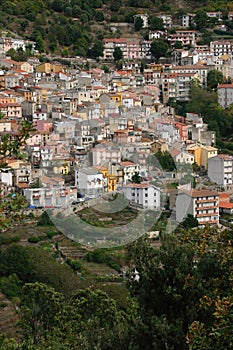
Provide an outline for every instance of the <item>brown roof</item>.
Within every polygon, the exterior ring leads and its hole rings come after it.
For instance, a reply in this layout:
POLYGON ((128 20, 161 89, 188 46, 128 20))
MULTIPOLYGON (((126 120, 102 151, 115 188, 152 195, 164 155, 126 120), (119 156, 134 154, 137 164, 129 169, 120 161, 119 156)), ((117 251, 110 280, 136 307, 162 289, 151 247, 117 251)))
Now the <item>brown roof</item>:
POLYGON ((190 191, 183 191, 179 193, 184 193, 188 195, 193 198, 203 197, 214 196, 219 196, 219 193, 215 191, 207 190, 198 190, 194 189, 190 191))
POLYGON ((220 84, 219 83, 218 88, 233 88, 233 84, 220 84))

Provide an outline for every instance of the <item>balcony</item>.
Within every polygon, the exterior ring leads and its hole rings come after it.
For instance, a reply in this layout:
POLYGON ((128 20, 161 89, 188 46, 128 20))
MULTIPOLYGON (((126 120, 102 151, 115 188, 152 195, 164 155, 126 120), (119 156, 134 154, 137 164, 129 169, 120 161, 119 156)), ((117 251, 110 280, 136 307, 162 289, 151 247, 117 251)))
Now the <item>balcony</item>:
POLYGON ((195 207, 195 210, 197 211, 204 210, 213 209, 217 209, 220 207, 212 205, 210 206, 205 206, 195 207))

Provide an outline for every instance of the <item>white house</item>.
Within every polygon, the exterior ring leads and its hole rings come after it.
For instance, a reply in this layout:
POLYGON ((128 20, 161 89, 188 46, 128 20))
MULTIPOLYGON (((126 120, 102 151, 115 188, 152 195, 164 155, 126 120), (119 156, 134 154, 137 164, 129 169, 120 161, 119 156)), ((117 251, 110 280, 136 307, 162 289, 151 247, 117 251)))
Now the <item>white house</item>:
POLYGON ((124 184, 126 184, 132 180, 132 176, 135 175, 136 172, 140 172, 140 165, 130 161, 123 161, 125 162, 121 162, 120 165, 123 170, 124 178, 124 184))
POLYGON ((176 155, 174 157, 176 163, 183 164, 193 164, 194 162, 194 156, 191 154, 187 152, 183 151, 180 152, 176 155))
POLYGON ((208 161, 208 176, 210 180, 218 184, 219 185, 227 186, 232 185, 233 171, 233 157, 229 155, 225 154, 220 154, 215 157, 209 158, 208 161))
POLYGON ((103 192, 104 188, 104 183, 105 181, 101 172, 96 169, 90 167, 88 168, 81 168, 75 171, 75 183, 78 189, 81 193, 86 195, 90 197, 97 197, 103 192))
POLYGON ((13 184, 13 176, 12 169, 10 168, 1 168, 0 171, 0 183, 2 183, 6 185, 11 187, 13 184))
POLYGON ((233 104, 233 84, 219 84, 217 89, 218 97, 218 103, 222 106, 220 107, 226 108, 230 105, 233 104))
POLYGON ((49 187, 33 188, 24 189, 24 194, 29 204, 29 205, 37 207, 53 208, 54 207, 66 207, 71 204, 74 200, 77 200, 77 188, 73 186, 69 187, 63 186, 57 186, 53 187, 49 187))
POLYGON ((143 22, 142 28, 147 28, 148 26, 148 22, 149 18, 148 14, 138 14, 134 16, 134 20, 135 22, 136 18, 141 18, 141 19, 143 22))
POLYGON ((131 204, 134 204, 139 206, 145 209, 152 209, 150 210, 159 209, 160 207, 160 202, 161 190, 154 186, 148 183, 141 183, 139 184, 135 183, 131 183, 124 186, 123 189, 124 194, 131 204))
POLYGON ((110 144, 100 144, 95 147, 96 148, 91 149, 90 153, 92 158, 92 162, 93 166, 97 166, 104 165, 108 166, 109 163, 120 163, 121 161, 121 152, 120 148, 110 144))

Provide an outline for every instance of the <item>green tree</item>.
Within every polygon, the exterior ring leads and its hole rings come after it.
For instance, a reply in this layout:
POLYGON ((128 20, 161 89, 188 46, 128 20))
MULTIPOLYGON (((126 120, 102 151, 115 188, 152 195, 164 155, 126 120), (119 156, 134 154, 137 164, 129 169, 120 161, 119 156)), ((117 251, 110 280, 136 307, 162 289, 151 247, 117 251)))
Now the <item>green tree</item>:
POLYGON ((174 48, 177 49, 182 49, 183 47, 182 42, 180 41, 176 41, 174 45, 174 48))
MULTIPOLYGON (((20 158, 22 155, 21 148, 26 145, 26 141, 34 130, 32 123, 27 121, 22 121, 18 131, 18 135, 16 139, 12 139, 11 135, 6 133, 5 133, 1 136, 0 151, 0 165, 4 162, 6 157, 13 157, 20 158)), ((0 120, 1 118, 2 120, 3 116, 1 113, 0 120)))
POLYGON ((115 47, 113 54, 113 57, 116 62, 120 61, 123 57, 123 53, 121 49, 119 48, 121 47, 115 47))
POLYGON ((58 293, 53 289, 44 284, 36 282, 37 283, 28 283, 24 285, 23 290, 23 294, 21 302, 21 310, 20 314, 21 318, 21 324, 23 331, 23 333, 26 340, 32 338, 34 344, 38 344, 41 338, 46 338, 47 332, 53 332, 53 328, 58 328, 59 323, 61 320, 61 316, 63 309, 64 298, 63 298, 62 294, 58 293))
POLYGON ((11 244, 6 250, 2 251, 0 251, 1 262, 0 263, 0 274, 3 276, 8 276, 14 274, 16 274, 20 280, 26 282, 30 281, 32 274, 32 267, 29 260, 29 256, 25 248, 17 244, 11 244))
POLYGON ((164 23, 162 19, 158 17, 154 16, 153 17, 149 17, 149 28, 152 30, 159 30, 163 31, 164 29, 164 23))
POLYGON ((208 19, 209 19, 205 11, 203 10, 199 10, 196 14, 194 18, 194 22, 196 26, 196 29, 202 29, 208 27, 208 19))
POLYGON ((156 153, 155 156, 159 163, 162 169, 166 171, 172 171, 176 169, 176 167, 174 161, 174 160, 171 155, 168 151, 162 152, 160 151, 156 153))
POLYGON ((88 52, 88 56, 91 58, 97 59, 102 56, 103 56, 103 48, 104 50, 102 42, 100 40, 96 40, 92 48, 90 48, 88 52))
POLYGON ((189 214, 187 216, 182 222, 181 226, 186 229, 188 229, 192 228, 197 227, 199 223, 198 222, 197 217, 196 219, 193 215, 189 214))
POLYGON ((216 90, 218 85, 218 84, 222 84, 224 81, 224 77, 222 73, 222 72, 219 71, 214 69, 215 70, 210 70, 207 75, 207 84, 208 88, 213 89, 211 90, 216 90))
POLYGON ((140 184, 142 180, 141 175, 140 177, 139 172, 134 172, 136 173, 132 176, 131 181, 133 183, 135 183, 140 184))
POLYGON ((134 23, 135 32, 136 31, 140 31, 142 29, 143 25, 143 21, 141 17, 136 17, 134 23))
POLYGON ((169 49, 169 45, 168 44, 165 40, 161 39, 156 39, 152 41, 151 48, 151 53, 154 59, 158 62, 159 58, 162 57, 166 57, 167 54, 169 49))

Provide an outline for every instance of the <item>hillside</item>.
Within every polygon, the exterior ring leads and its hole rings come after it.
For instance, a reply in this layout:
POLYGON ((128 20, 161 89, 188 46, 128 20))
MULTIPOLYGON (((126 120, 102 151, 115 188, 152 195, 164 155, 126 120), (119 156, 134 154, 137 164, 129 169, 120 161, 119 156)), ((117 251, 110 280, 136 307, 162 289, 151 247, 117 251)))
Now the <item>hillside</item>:
POLYGON ((121 0, 117 1, 109 0, 72 0, 68 2, 65 0, 18 0, 10 1, 0 0, 0 16, 1 30, 12 35, 19 36, 36 42, 36 47, 39 52, 48 52, 56 54, 86 56, 90 47, 95 43, 101 41, 103 37, 121 36, 122 32, 120 28, 115 32, 111 32, 111 23, 129 23, 123 33, 134 35, 133 16, 139 13, 147 13, 151 16, 161 13, 172 14, 175 20, 179 18, 179 13, 192 10, 194 12, 200 10, 200 8, 211 11, 216 10, 232 10, 233 6, 231 2, 219 1, 174 1, 152 0, 121 0))

